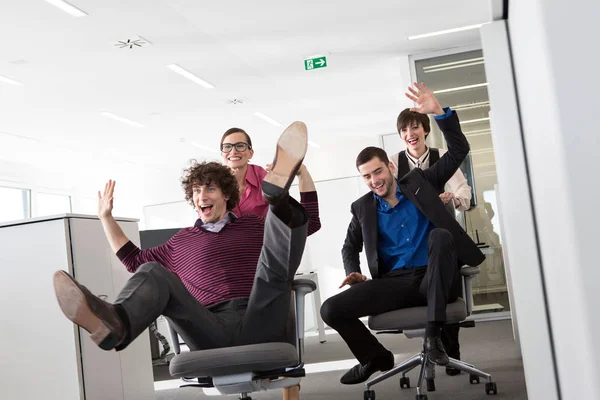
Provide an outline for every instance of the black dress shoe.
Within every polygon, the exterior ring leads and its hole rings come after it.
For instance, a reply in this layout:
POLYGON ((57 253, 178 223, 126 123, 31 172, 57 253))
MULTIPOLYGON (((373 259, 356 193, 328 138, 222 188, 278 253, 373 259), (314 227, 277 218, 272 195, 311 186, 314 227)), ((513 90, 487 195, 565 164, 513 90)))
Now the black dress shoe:
POLYGON ((428 361, 440 366, 444 366, 448 365, 449 361, 448 355, 447 355, 441 340, 439 337, 426 337, 424 346, 425 348, 428 361))
POLYGON ((275 157, 271 166, 270 170, 263 180, 262 187, 263 198, 271 205, 279 204, 282 198, 285 198, 292 183, 302 165, 307 149, 308 142, 306 124, 297 121, 288 126, 278 140, 275 157))
POLYGON ((358 364, 345 373, 340 379, 340 383, 347 385, 362 383, 368 380, 372 374, 378 371, 386 371, 394 367, 394 358, 392 353, 388 351, 385 355, 376 358, 364 365, 358 364))
POLYGON ((90 333, 92 341, 101 348, 105 350, 111 350, 120 344, 123 340, 125 336, 125 327, 116 310, 112 304, 108 303, 91 293, 85 286, 81 285, 65 271, 57 271, 54 275, 54 285, 55 293, 61 309, 67 318, 90 333))
POLYGON ((455 376, 461 374, 461 370, 448 366, 446 366, 445 371, 447 375, 451 376, 455 376))

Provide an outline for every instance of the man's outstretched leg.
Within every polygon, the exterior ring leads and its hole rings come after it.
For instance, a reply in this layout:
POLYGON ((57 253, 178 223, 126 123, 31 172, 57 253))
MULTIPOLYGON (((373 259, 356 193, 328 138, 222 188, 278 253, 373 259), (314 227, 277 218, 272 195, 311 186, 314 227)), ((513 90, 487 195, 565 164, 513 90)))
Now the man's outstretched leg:
POLYGON ((174 324, 175 328, 189 346, 194 350, 227 346, 231 340, 233 329, 200 304, 188 291, 178 277, 157 263, 148 263, 142 265, 128 281, 113 304, 107 302, 94 295, 84 286, 80 284, 64 271, 56 271, 54 278, 55 292, 61 309, 70 320, 90 333, 92 341, 105 350, 121 350, 128 346, 133 340, 161 315, 167 316, 174 324))
POLYGON ((286 129, 278 140, 276 154, 273 164, 262 185, 263 195, 270 206, 265 222, 263 246, 258 263, 253 286, 246 312, 243 319, 239 342, 245 344, 286 340, 287 323, 290 309, 291 287, 296 272, 300 264, 306 242, 308 217, 303 207, 295 200, 288 195, 289 188, 302 164, 307 148, 307 137, 306 126, 300 122, 295 122, 286 129))

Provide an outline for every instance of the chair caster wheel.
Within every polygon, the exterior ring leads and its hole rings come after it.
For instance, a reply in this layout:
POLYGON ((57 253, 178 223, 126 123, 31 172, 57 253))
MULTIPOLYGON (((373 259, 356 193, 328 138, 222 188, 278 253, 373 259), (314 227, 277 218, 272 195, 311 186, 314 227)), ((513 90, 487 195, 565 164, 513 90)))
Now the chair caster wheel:
POLYGON ((497 387, 495 382, 486 382, 485 386, 486 394, 489 395, 496 395, 497 393, 497 387))
POLYGON ((419 395, 416 395, 416 400, 428 400, 428 399, 427 395, 423 394, 419 395))
POLYGON ((400 378, 400 387, 401 389, 406 388, 410 388, 410 381, 409 377, 404 376, 400 378))
POLYGON ((426 384, 427 390, 428 392, 432 392, 436 390, 435 384, 435 380, 432 378, 430 379, 426 379, 426 384))
POLYGON ((372 390, 365 390, 364 393, 364 400, 374 400, 376 399, 375 392, 372 390))
POLYGON ((476 375, 472 374, 469 375, 469 380, 471 384, 479 384, 480 382, 480 377, 476 375))

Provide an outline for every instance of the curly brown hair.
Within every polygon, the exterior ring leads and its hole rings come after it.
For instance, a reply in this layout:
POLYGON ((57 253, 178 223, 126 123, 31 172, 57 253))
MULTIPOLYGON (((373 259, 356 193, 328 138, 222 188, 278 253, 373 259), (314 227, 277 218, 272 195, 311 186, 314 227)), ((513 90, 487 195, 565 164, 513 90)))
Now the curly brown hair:
POLYGON ((200 163, 195 160, 191 160, 190 165, 184 172, 181 181, 182 186, 185 193, 185 200, 194 207, 193 200, 193 185, 207 185, 213 183, 218 186, 226 197, 228 197, 227 204, 227 210, 231 211, 238 205, 240 198, 238 183, 230 168, 217 162, 204 162, 200 163))

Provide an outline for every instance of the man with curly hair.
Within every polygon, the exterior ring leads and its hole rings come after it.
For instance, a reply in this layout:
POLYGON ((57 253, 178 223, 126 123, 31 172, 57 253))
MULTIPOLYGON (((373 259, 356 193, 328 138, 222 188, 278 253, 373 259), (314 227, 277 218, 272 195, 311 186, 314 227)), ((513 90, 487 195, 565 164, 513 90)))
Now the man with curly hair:
POLYGON ((182 229, 164 245, 142 251, 127 238, 112 216, 115 181, 108 181, 102 196, 99 192, 99 216, 112 249, 128 270, 134 273, 113 304, 103 301, 63 271, 57 271, 54 277, 54 286, 59 305, 68 318, 91 334, 91 339, 103 350, 123 350, 160 315, 166 316, 192 351, 264 342, 290 340, 287 325, 290 307, 291 285, 301 260, 307 235, 316 232, 320 227, 317 197, 314 186, 301 188, 302 205, 288 196, 288 190, 302 164, 307 148, 306 125, 297 121, 286 129, 279 139, 273 165, 262 185, 263 194, 270 208, 266 218, 253 215, 235 216, 232 212, 240 198, 238 183, 228 167, 214 162, 192 163, 181 179, 186 199, 198 212, 199 218, 193 227, 182 229))

